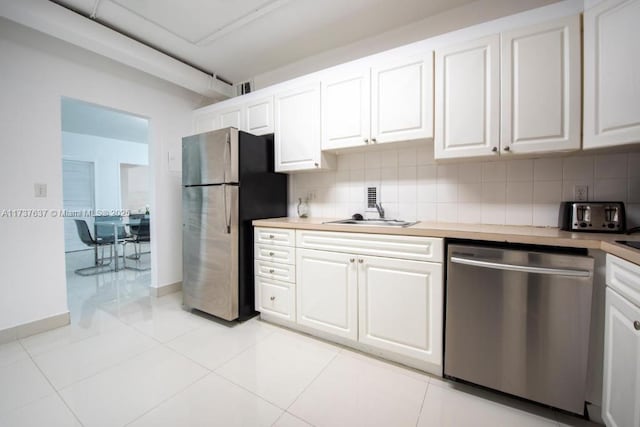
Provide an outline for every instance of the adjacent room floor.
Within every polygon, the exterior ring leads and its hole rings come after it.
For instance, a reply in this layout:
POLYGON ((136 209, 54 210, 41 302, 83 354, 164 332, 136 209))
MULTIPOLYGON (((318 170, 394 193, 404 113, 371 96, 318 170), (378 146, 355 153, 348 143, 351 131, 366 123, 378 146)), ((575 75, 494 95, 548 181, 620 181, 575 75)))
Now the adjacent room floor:
POLYGON ((75 275, 72 270, 86 261, 83 254, 69 261, 68 281, 71 322, 69 326, 0 346, 0 426, 268 426, 533 426, 592 425, 579 419, 505 397, 448 382, 254 319, 231 328, 182 310, 180 292, 159 298, 149 297, 150 271, 142 272, 127 270, 86 277, 75 275))

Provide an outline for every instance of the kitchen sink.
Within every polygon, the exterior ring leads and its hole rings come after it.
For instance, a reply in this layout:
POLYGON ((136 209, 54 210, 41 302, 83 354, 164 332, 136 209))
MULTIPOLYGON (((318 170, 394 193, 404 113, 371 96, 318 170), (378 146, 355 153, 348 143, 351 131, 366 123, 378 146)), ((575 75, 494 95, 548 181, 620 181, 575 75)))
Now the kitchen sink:
POLYGON ((323 224, 344 224, 351 225, 374 226, 379 226, 402 227, 408 227, 416 224, 419 222, 412 222, 394 219, 343 219, 345 220, 328 221, 323 224))

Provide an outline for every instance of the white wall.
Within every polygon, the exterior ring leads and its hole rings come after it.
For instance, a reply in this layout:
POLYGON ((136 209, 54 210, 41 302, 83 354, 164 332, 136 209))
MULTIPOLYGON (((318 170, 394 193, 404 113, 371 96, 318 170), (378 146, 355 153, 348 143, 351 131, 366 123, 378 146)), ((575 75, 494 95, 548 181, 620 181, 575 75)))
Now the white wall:
MULTIPOLYGON (((150 118, 150 159, 153 186, 158 190, 152 193, 152 210, 154 214, 152 225, 152 286, 160 286, 181 281, 181 209, 180 174, 168 170, 166 158, 169 152, 180 152, 181 137, 190 132, 192 110, 202 104, 202 97, 147 75, 5 20, 0 20, 0 94, 0 209, 62 209, 62 155, 60 102, 63 95, 150 118), (34 198, 34 183, 47 183, 48 198, 34 198)), ((64 254, 63 220, 49 216, 45 218, 0 218, 0 233, 4 242, 0 247, 0 330, 58 314, 67 311, 64 254)))
POLYGON ((62 132, 62 159, 94 162, 95 184, 95 208, 99 210, 121 209, 120 182, 120 164, 148 165, 149 146, 144 144, 76 133, 62 132))
POLYGON ((629 226, 640 226, 640 152, 606 153, 593 154, 586 151, 571 155, 516 160, 449 162, 435 162, 433 158, 433 144, 424 143, 416 147, 345 154, 338 156, 338 170, 331 172, 296 174, 290 176, 290 198, 289 215, 296 215, 296 201, 312 192, 316 197, 310 203, 310 216, 346 218, 357 212, 362 213, 365 206, 365 187, 372 185, 380 187, 380 199, 388 217, 409 220, 467 223, 548 226, 557 227, 560 201, 573 200, 573 188, 575 184, 589 185, 589 200, 626 202, 629 226))
MULTIPOLYGON (((254 76, 254 89, 259 89, 294 78, 371 55, 446 33, 514 14, 558 2, 558 0, 479 0, 474 2, 436 15, 396 29, 379 34, 369 38, 315 55, 274 70, 254 76)), ((565 8, 569 10, 582 9, 582 0, 566 0, 554 10, 565 8)))

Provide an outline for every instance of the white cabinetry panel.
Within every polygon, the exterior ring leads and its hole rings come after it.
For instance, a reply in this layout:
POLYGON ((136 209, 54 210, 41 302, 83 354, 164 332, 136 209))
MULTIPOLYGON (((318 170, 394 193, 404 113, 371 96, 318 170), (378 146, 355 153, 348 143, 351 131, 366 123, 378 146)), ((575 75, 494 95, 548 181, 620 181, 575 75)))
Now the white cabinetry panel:
POLYGON ((603 405, 603 418, 607 426, 614 427, 636 426, 640 425, 640 323, 634 325, 634 322, 640 322, 640 307, 634 305, 608 286, 606 292, 604 370, 603 405))
POLYGON ((433 52, 423 57, 392 63, 372 69, 371 91, 371 110, 372 114, 371 137, 373 143, 381 143, 433 137, 433 52))
POLYGON ((354 258, 345 254, 304 249, 298 249, 297 254, 297 322, 302 325, 307 326, 342 337, 357 340, 357 271, 354 258))
POLYGON ((358 281, 359 295, 359 342, 435 364, 442 364, 442 264, 371 257, 358 257, 359 271, 358 281))
POLYGON ((345 71, 322 79, 322 150, 335 149, 365 145, 369 143, 370 125, 370 70, 367 68, 363 70, 345 71))
POLYGON ((525 153, 575 150, 580 148, 581 74, 580 47, 580 17, 576 15, 564 19, 508 32, 502 34, 501 113, 501 143, 502 153, 525 153))
POLYGON ((584 11, 584 148, 594 148, 627 144, 640 142, 640 50, 637 45, 640 38, 640 0, 606 0, 584 11))
POLYGON ((246 105, 246 111, 245 115, 246 119, 246 131, 255 135, 260 135, 269 134, 274 132, 274 125, 273 110, 274 104, 273 97, 268 97, 248 102, 246 105))
POLYGON ((435 67, 435 130, 434 145, 436 158, 448 158, 490 155, 499 149, 499 96, 500 92, 499 79, 499 52, 500 40, 497 34, 492 36, 436 50, 435 67))

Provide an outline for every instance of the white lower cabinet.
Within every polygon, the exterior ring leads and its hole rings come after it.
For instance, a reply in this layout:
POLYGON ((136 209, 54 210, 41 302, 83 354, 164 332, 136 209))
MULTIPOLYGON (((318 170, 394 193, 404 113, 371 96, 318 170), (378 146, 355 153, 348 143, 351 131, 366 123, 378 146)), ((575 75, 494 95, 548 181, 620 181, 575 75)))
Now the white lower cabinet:
POLYGON ((375 257, 358 257, 359 329, 359 341, 365 344, 436 364, 442 363, 442 264, 375 257))
POLYGON ((266 245, 261 242, 281 235, 284 243, 291 242, 292 236, 270 228, 256 228, 256 308, 266 320, 285 321, 287 326, 328 339, 334 338, 338 342, 437 374, 442 374, 443 304, 443 239, 426 237, 296 230, 296 248, 266 245), (291 264, 291 254, 295 254, 295 263, 291 264), (289 275, 295 271, 295 278, 289 275))
POLYGON ((354 256, 342 253, 304 249, 297 249, 297 283, 301 285, 297 290, 297 322, 302 325, 349 339, 357 340, 357 273, 354 256))
POLYGON ((603 382, 603 420, 608 427, 640 426, 640 266, 628 262, 612 256, 607 255, 607 281, 605 315, 604 381, 603 382))

